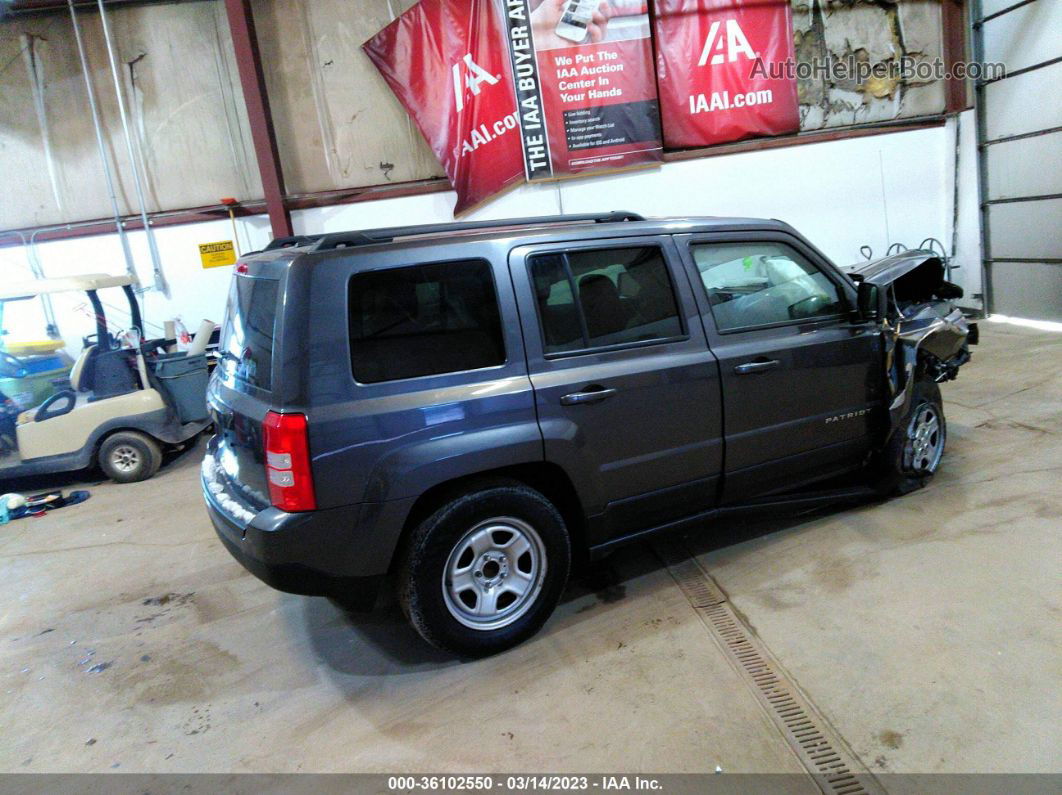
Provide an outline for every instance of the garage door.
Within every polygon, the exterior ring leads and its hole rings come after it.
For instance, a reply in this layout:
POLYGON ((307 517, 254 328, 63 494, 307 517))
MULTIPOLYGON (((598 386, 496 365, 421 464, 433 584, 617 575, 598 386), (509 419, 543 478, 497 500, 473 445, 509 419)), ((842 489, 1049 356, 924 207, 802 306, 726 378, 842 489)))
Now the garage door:
POLYGON ((1006 77, 990 76, 977 84, 978 140, 983 195, 982 216, 989 311, 1016 317, 1062 321, 1062 106, 1056 89, 1062 82, 1062 3, 1057 0, 980 0, 973 33, 977 60, 1006 64, 1006 77))

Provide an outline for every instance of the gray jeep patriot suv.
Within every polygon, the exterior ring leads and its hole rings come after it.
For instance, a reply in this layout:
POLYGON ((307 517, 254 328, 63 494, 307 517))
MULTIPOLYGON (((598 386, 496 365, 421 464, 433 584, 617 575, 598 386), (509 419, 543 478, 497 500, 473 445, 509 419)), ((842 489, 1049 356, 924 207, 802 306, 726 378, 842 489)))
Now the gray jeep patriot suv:
POLYGON ((730 218, 650 219, 616 213, 395 228, 279 240, 237 264, 208 402, 217 428, 201 466, 208 513, 227 549, 249 570, 276 589, 371 605, 382 579, 392 574, 404 612, 426 641, 466 656, 489 654, 521 642, 542 627, 562 594, 573 558, 596 556, 655 531, 706 527, 721 513, 916 489, 936 471, 946 442, 939 383, 954 377, 977 331, 949 301, 962 295, 932 251, 911 251, 842 271, 793 229, 780 221, 730 218), (866 473, 865 488, 823 491, 821 482, 846 473, 866 473))

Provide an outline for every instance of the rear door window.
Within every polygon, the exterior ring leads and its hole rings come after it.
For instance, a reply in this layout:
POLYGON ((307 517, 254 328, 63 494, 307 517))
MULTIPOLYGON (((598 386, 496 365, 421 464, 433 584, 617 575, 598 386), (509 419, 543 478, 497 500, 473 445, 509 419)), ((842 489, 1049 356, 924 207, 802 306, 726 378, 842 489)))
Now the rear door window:
POLYGON ((226 380, 235 381, 264 390, 270 390, 278 292, 278 281, 242 276, 235 276, 232 281, 220 346, 222 356, 221 367, 226 380))
POLYGON ((349 282, 349 334, 352 371, 356 382, 367 384, 485 368, 504 364, 506 358, 497 298, 490 264, 480 259, 379 270, 357 274, 349 282))
POLYGON ((661 249, 655 245, 634 247, 568 251, 535 255, 530 260, 530 274, 535 291, 546 354, 676 338, 683 334, 671 278, 661 249))

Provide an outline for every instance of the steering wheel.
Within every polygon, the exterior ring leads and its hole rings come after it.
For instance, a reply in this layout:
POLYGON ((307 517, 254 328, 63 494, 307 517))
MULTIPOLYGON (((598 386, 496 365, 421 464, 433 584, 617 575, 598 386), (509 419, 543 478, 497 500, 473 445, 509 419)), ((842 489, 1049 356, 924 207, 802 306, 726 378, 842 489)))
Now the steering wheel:
POLYGON ((28 373, 20 360, 14 356, 6 352, 0 351, 0 377, 11 378, 24 378, 28 373))

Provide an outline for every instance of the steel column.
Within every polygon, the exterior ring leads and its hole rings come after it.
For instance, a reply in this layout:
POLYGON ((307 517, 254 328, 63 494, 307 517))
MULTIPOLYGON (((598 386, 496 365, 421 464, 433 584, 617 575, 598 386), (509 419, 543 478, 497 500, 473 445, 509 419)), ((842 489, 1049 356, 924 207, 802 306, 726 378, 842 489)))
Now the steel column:
MULTIPOLYGON (((987 120, 985 88, 986 82, 979 78, 975 83, 975 108, 977 155, 977 185, 979 228, 981 243, 981 267, 983 302, 983 307, 986 317, 992 313, 994 306, 994 300, 991 281, 991 265, 992 261, 991 236, 987 206, 984 202, 988 194, 988 159, 985 149, 987 138, 987 120)), ((984 64, 983 0, 973 0, 969 9, 973 34, 972 50, 973 62, 984 64)))
POLYGON ((261 61, 253 16, 249 0, 225 0, 225 6, 232 37, 237 65, 268 213, 274 238, 293 235, 290 214, 284 203, 284 181, 261 61))
POLYGON ((966 31, 967 23, 963 0, 942 0, 942 13, 943 57, 946 66, 953 76, 945 82, 945 113, 957 113, 970 107, 967 97, 966 81, 954 76, 956 64, 966 60, 966 31))

